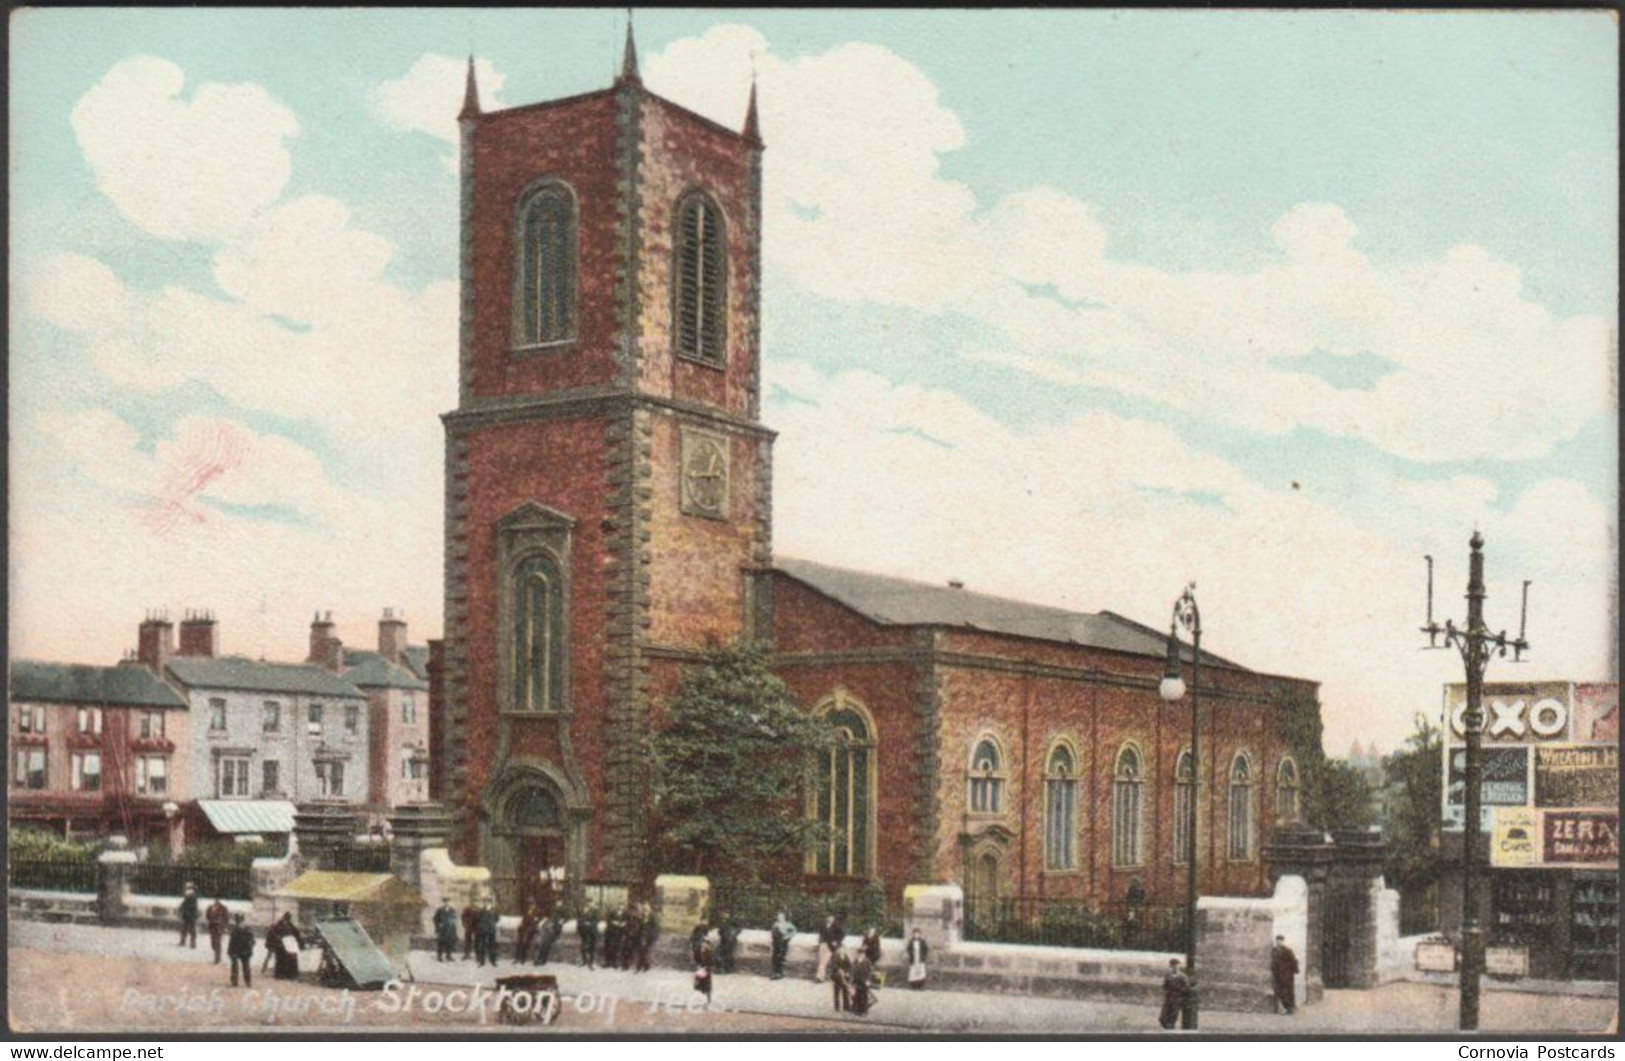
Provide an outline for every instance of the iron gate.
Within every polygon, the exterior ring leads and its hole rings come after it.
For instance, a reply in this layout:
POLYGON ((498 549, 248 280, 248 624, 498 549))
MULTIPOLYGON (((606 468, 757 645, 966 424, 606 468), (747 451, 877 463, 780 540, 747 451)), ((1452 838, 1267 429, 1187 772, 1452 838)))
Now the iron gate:
POLYGON ((1321 968, 1323 985, 1328 988, 1348 988, 1350 979, 1350 956, 1352 932, 1352 897, 1333 892, 1327 896, 1322 926, 1322 953, 1321 968))

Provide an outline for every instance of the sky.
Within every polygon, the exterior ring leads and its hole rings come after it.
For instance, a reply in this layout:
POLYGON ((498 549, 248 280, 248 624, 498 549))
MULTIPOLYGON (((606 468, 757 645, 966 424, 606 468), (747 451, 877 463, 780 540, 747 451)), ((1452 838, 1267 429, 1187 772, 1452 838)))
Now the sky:
MULTIPOLYGON (((645 82, 654 92, 736 127, 756 76, 764 141, 764 421, 780 433, 774 452, 777 552, 1088 611, 1108 609, 1160 627, 1186 581, 1196 581, 1207 646, 1259 670, 1320 680, 1329 752, 1358 740, 1393 749, 1462 669, 1454 653, 1424 652, 1425 554, 1437 558, 1437 617, 1462 618, 1469 535, 1487 537, 1491 626, 1517 629, 1520 582, 1531 579, 1528 664, 1495 663, 1491 679, 1612 679, 1617 631, 1617 27, 1607 12, 789 11, 658 9, 635 16, 645 82)), ((465 55, 475 53, 487 110, 607 87, 618 64, 625 17, 619 10, 29 10, 11 15, 10 649, 15 656, 93 662, 118 659, 147 610, 212 609, 227 652, 302 659, 310 613, 331 610, 347 643, 369 644, 382 608, 404 608, 415 641, 441 633, 442 413, 456 405, 457 124, 465 55)))

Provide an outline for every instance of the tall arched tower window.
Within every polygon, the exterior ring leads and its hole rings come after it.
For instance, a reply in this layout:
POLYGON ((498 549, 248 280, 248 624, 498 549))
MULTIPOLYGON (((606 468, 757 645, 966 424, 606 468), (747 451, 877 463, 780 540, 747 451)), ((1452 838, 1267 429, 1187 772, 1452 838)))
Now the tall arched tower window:
POLYGON ((523 712, 562 711, 564 689, 562 680, 564 615, 561 571, 551 556, 540 554, 523 560, 514 570, 514 662, 514 685, 512 703, 515 710, 523 712))
POLYGON ((813 819, 828 826, 828 836, 816 846, 808 863, 809 873, 858 877, 869 877, 873 863, 871 820, 875 804, 874 793, 875 740, 873 726, 861 704, 839 692, 818 707, 836 732, 837 742, 823 753, 809 803, 813 819))
POLYGON ((1238 752, 1232 762, 1229 779, 1228 815, 1229 819, 1229 858, 1234 861, 1250 861, 1253 855, 1253 777, 1250 760, 1244 752, 1238 752))
POLYGON ((1076 830, 1076 757, 1067 744, 1057 744, 1050 753, 1045 770, 1045 867, 1052 870, 1067 870, 1076 868, 1074 837, 1076 830))
POLYGON ((1113 823, 1112 838, 1113 864, 1120 867, 1141 865, 1141 796, 1143 784, 1142 760, 1138 749, 1132 745, 1124 745, 1117 759, 1113 781, 1113 823))
POLYGON ((517 259, 515 269, 515 328, 517 345, 525 346, 561 342, 575 337, 576 203, 572 191, 562 183, 549 181, 530 189, 521 200, 518 219, 517 259))
POLYGON ((726 265, 723 216, 715 201, 703 192, 696 191, 688 194, 679 202, 675 218, 674 261, 674 327, 676 348, 679 354, 720 365, 724 362, 726 327, 726 265))

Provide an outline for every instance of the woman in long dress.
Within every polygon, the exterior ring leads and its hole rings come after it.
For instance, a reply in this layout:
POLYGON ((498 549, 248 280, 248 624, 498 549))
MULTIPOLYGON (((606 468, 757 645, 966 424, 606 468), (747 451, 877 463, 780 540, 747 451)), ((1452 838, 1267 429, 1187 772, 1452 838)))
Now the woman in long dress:
POLYGON ((282 919, 275 924, 267 934, 267 948, 274 957, 274 978, 281 980, 297 979, 299 971, 298 955, 304 944, 302 937, 293 921, 291 913, 285 913, 282 919))

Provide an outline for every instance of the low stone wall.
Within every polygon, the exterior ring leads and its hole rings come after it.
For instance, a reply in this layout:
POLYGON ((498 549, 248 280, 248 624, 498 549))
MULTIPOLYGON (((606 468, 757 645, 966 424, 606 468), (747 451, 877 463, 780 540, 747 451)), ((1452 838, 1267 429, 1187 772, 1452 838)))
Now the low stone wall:
MULTIPOLYGON (((446 847, 424 849, 419 856, 419 892, 424 901, 421 920, 421 930, 431 946, 434 932, 433 917, 443 900, 448 898, 459 913, 471 902, 481 902, 491 896, 490 871, 484 867, 459 865, 453 862, 446 847)), ((510 924, 509 933, 516 929, 518 918, 504 918, 510 924)))
POLYGON ((8 892, 8 909, 16 916, 57 923, 100 923, 101 919, 98 898, 95 893, 68 892, 40 889, 11 888, 8 892))
POLYGON ((1307 978, 1301 972, 1308 946, 1308 886, 1300 876, 1284 876, 1278 881, 1273 896, 1255 899, 1219 897, 1201 897, 1198 906, 1198 965, 1195 980, 1201 1008, 1261 1012, 1274 1008, 1271 957, 1275 936, 1281 935, 1299 958, 1300 972, 1295 984, 1296 1001, 1301 1005, 1307 1000, 1307 978))

